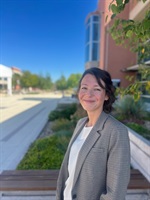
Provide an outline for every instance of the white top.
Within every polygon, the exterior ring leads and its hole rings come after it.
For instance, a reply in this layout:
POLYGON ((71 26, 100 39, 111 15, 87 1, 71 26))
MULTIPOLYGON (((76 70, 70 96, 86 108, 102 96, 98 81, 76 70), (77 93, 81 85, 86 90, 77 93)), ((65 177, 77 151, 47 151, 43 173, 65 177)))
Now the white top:
POLYGON ((72 190, 74 176, 75 172, 76 164, 79 152, 82 146, 90 132, 93 127, 84 127, 81 132, 72 145, 70 152, 69 158, 68 167, 69 176, 65 183, 66 186, 64 192, 64 200, 72 200, 71 192, 72 190))

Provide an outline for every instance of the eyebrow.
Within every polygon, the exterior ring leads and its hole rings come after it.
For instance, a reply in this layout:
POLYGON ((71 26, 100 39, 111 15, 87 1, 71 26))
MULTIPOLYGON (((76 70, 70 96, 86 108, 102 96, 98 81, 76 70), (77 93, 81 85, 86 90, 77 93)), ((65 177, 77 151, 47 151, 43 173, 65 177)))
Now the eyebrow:
MULTIPOLYGON (((95 85, 93 86, 95 87, 102 87, 98 84, 97 84, 95 85)), ((83 85, 87 86, 89 84, 83 83, 80 84, 83 85)))

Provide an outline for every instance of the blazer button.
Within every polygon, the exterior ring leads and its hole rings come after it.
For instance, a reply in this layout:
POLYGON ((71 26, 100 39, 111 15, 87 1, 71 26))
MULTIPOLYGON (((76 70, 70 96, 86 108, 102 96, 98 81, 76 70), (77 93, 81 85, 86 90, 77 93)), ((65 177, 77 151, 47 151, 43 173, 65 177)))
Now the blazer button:
POLYGON ((78 196, 75 194, 71 197, 74 199, 78 196))

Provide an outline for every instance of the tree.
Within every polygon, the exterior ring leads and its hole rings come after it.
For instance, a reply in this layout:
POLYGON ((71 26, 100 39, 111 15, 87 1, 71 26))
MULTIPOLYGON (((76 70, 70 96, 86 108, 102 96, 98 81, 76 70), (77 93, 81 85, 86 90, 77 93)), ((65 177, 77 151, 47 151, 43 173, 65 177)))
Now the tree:
POLYGON ((53 87, 53 83, 51 77, 49 73, 47 73, 45 78, 46 82, 46 83, 47 88, 45 89, 51 89, 53 87))
POLYGON ((21 81, 21 86, 24 88, 34 87, 38 87, 38 81, 39 83, 38 76, 36 74, 32 74, 28 71, 24 71, 20 81, 21 81))
MULTIPOLYGON (((144 87, 149 93, 150 91, 150 67, 148 66, 144 63, 145 59, 146 59, 150 58, 150 10, 147 11, 143 20, 139 21, 136 21, 128 19, 127 20, 119 18, 118 14, 122 12, 125 9, 126 5, 132 0, 112 0, 112 1, 109 6, 109 9, 112 13, 111 19, 115 20, 114 21, 109 31, 113 39, 116 43, 118 45, 124 45, 130 47, 130 50, 139 54, 138 59, 139 57, 138 63, 141 64, 141 68, 139 72, 141 73, 141 77, 145 79, 142 82, 137 80, 134 84, 129 85, 125 90, 120 90, 121 95, 129 94, 133 95, 135 100, 139 100, 141 92, 141 87, 144 87)), ((143 4, 144 3, 148 0, 142 0, 143 4)))
POLYGON ((71 74, 68 79, 67 82, 68 87, 71 88, 77 88, 79 81, 81 77, 81 74, 77 73, 78 74, 71 74))
POLYGON ((64 90, 67 89, 67 81, 64 75, 63 74, 60 78, 60 79, 57 80, 55 84, 56 84, 56 87, 57 89, 62 91, 62 95, 64 96, 64 90))
POLYGON ((21 84, 22 88, 27 88, 31 87, 32 83, 31 85, 31 73, 28 71, 23 71, 23 74, 21 80, 21 84))
POLYGON ((41 76, 43 75, 39 75, 39 80, 38 87, 41 89, 47 90, 51 89, 53 85, 51 77, 48 73, 46 76, 46 77, 41 76))

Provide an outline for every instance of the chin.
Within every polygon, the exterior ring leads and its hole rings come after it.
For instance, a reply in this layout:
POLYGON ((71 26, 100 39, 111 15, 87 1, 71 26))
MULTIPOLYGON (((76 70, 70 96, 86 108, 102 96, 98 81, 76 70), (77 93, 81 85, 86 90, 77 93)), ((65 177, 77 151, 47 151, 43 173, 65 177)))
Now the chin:
POLYGON ((95 110, 92 108, 83 107, 84 110, 88 112, 91 112, 95 110))

